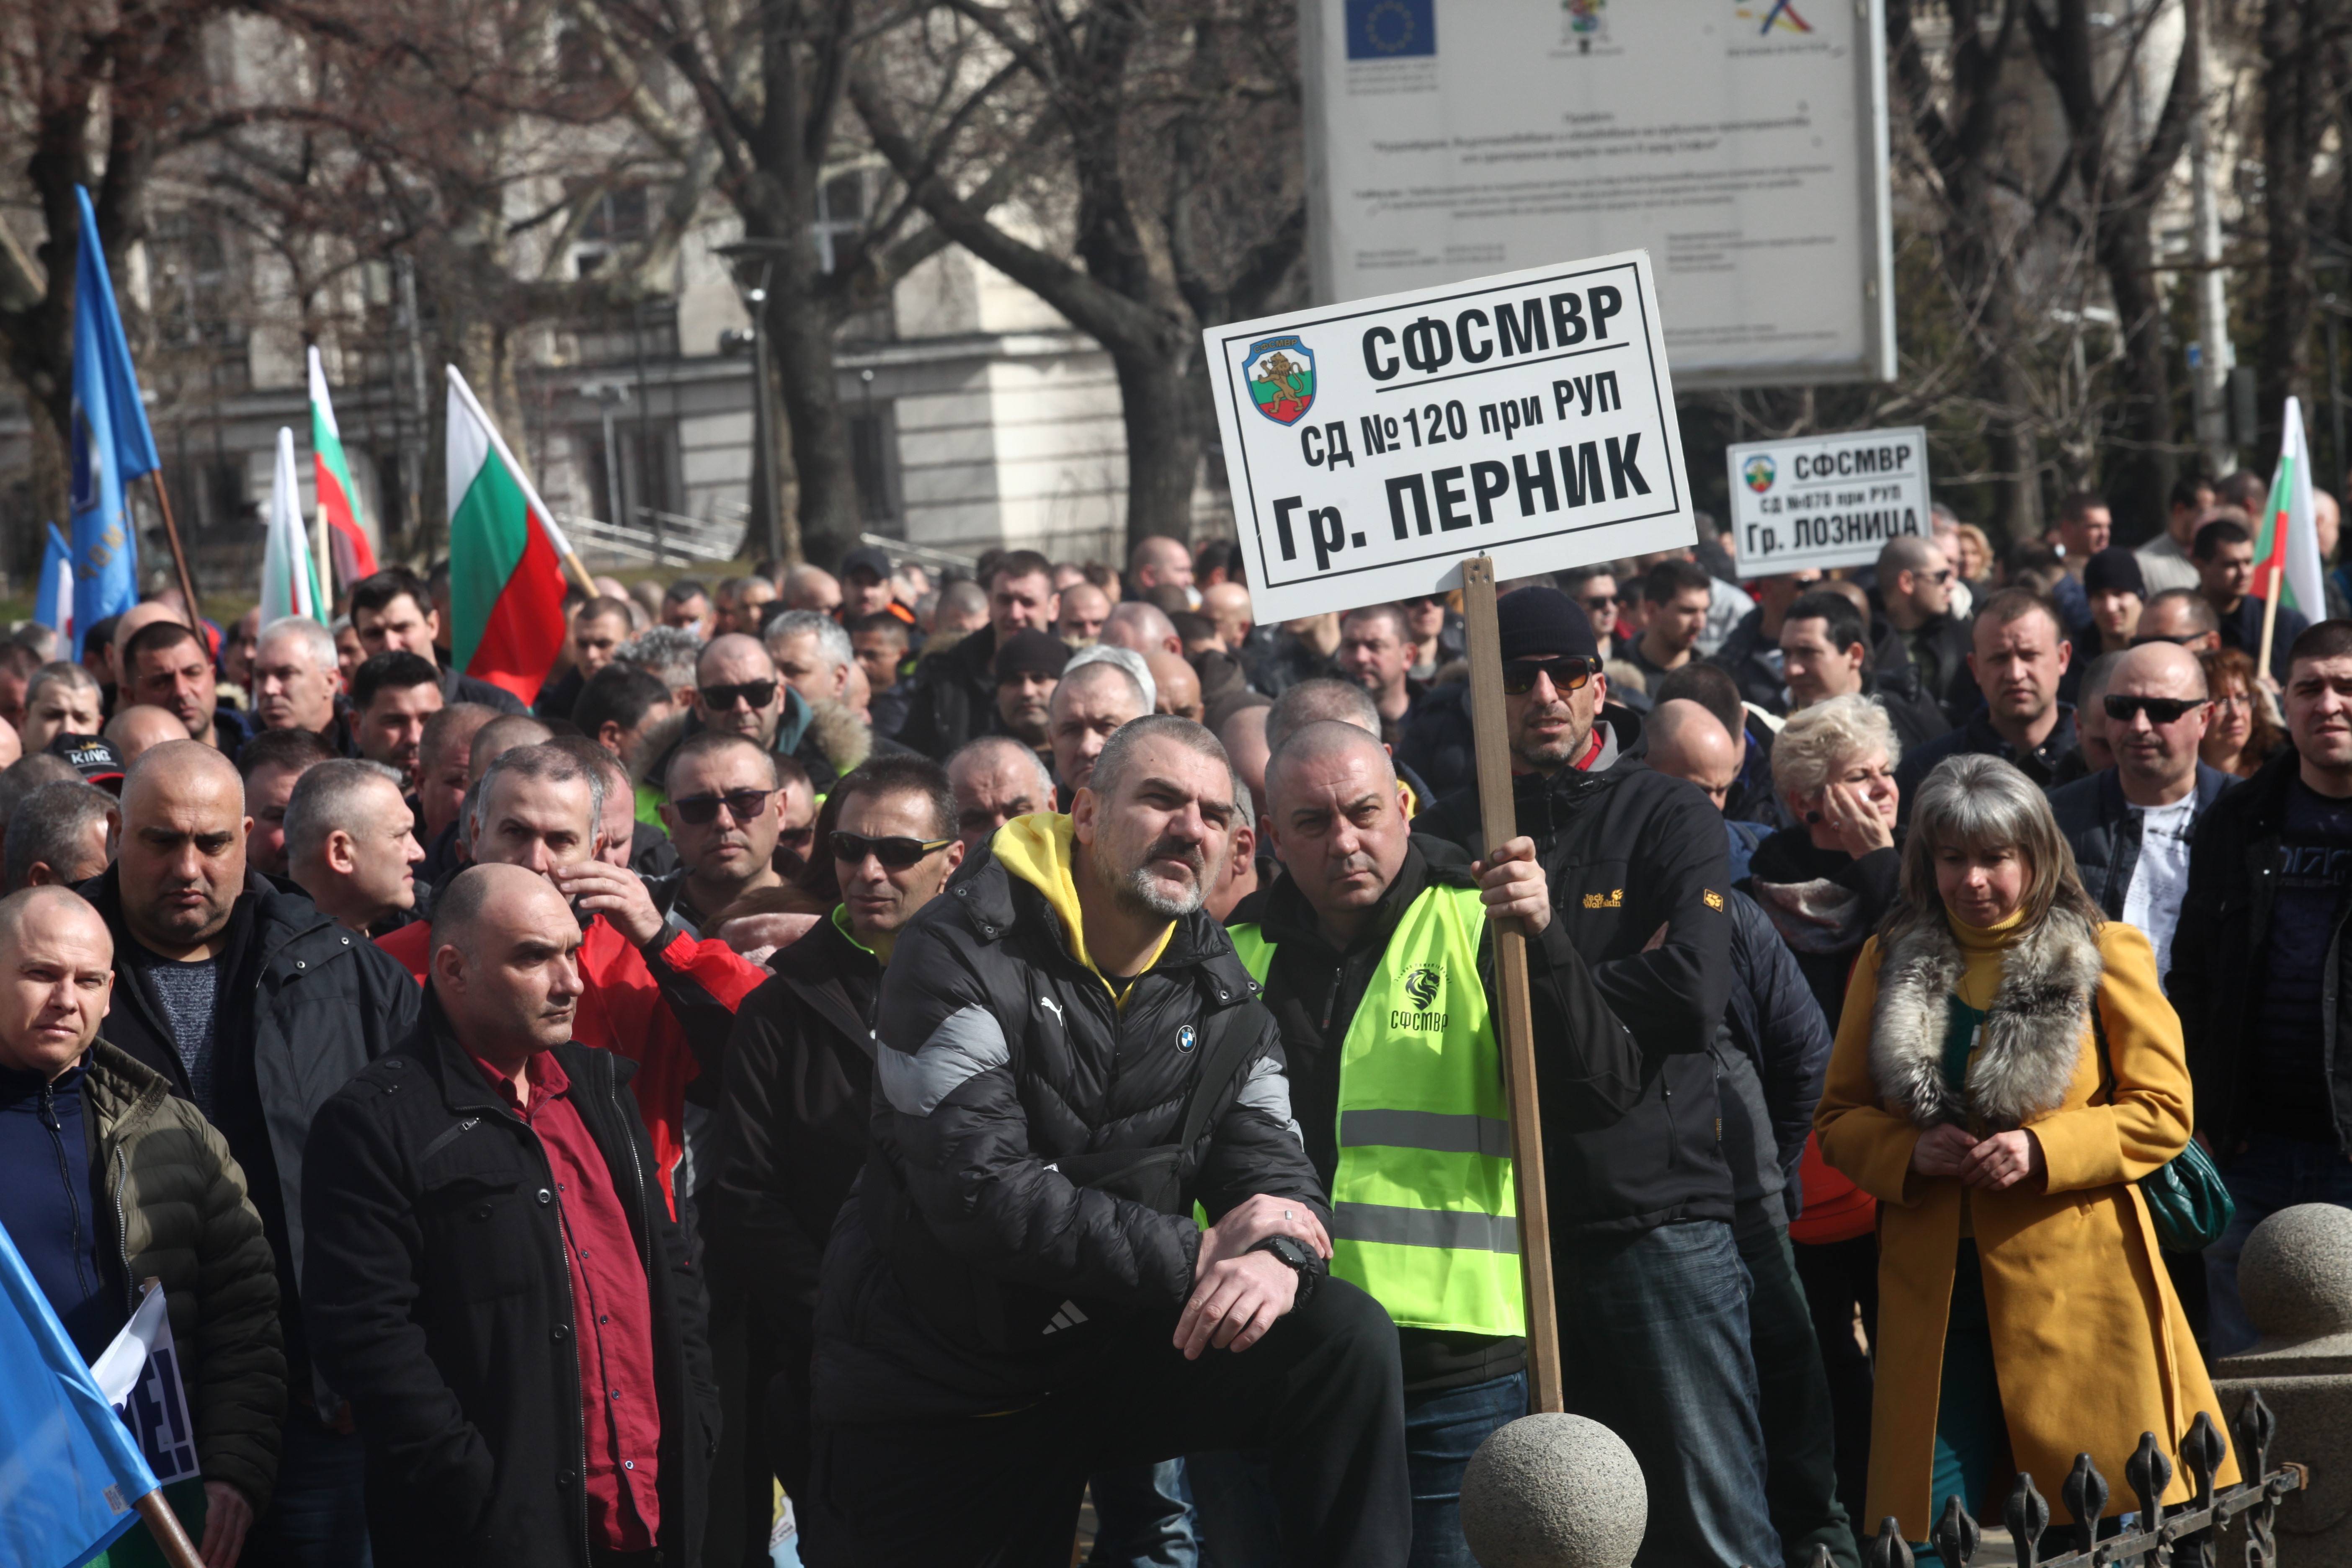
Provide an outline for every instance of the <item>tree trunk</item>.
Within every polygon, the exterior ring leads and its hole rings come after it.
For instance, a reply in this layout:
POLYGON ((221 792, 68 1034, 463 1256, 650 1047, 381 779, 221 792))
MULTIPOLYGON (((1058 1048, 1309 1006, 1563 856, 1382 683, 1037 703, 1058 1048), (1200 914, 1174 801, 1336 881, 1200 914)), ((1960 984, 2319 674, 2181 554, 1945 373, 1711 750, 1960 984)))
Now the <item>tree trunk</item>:
POLYGON ((1182 345, 1154 356, 1132 350, 1113 353, 1121 395, 1129 473, 1126 539, 1129 552, 1143 540, 1158 534, 1189 543, 1192 536, 1192 500, 1202 447, 1185 370, 1192 354, 1182 345))
POLYGON ((831 569, 860 531, 862 513, 835 377, 834 311, 813 296, 814 289, 793 279, 773 292, 768 310, 782 446, 788 446, 797 483, 795 535, 789 555, 796 560, 805 550, 816 552, 816 563, 831 569))
MULTIPOLYGON (((774 421, 767 434, 772 467, 763 471, 773 474, 776 492, 773 501, 777 530, 777 557, 788 565, 803 564, 805 558, 801 514, 802 490, 790 415, 783 394, 781 358, 771 337, 767 363, 771 387, 766 414, 774 421)), ((763 515, 765 484, 760 459, 759 428, 762 416, 755 410, 752 484, 755 518, 763 515)), ((772 332, 776 306, 772 293, 767 320, 758 323, 758 330, 772 332)), ((763 540, 758 548, 767 548, 763 540)))
POLYGON ((2248 460, 2259 469, 2276 450, 2275 425, 2285 396, 2299 396, 2308 406, 2311 389, 2311 340, 2316 305, 2309 230, 2315 132, 2324 106, 2314 101, 2319 87, 2319 49, 2305 40, 2314 0, 2268 0, 2263 15, 2261 39, 2264 63, 2263 109, 2267 283, 2264 305, 2264 342, 2261 381, 2264 403, 2256 422, 2265 437, 2248 460))
POLYGON ((2113 514, 2136 530, 2139 520, 2162 520, 2178 470, 2162 295, 2155 281, 2150 206, 2137 206, 2128 211, 2109 215, 2100 232, 2101 258, 2125 340, 2122 420, 2127 440, 2105 477, 2105 491, 2113 514))
POLYGON ((1997 534, 2012 542, 2038 537, 2042 531, 2038 447, 2033 431, 2033 388, 2023 366, 2017 362, 2015 348, 2020 335, 2014 277, 1997 258, 1983 318, 1983 329, 1994 346, 1988 364, 1991 410, 1987 438, 1993 461, 2000 471, 1993 526, 1997 534))

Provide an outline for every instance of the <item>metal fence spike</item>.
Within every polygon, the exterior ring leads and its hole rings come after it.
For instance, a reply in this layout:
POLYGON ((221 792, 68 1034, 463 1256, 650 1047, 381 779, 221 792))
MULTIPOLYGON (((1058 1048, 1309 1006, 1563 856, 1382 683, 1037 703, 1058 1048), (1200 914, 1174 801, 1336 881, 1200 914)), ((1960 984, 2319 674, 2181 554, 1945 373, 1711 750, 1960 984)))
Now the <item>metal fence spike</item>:
POLYGON ((1903 1535, 1896 1519, 1893 1515, 1883 1518, 1877 1535, 1869 1542, 1864 1553, 1865 1568, 1915 1568, 1915 1556, 1903 1535))
POLYGON ((2096 1531, 2110 1494, 2110 1486, 2099 1472, 2090 1453, 2079 1453, 2062 1489, 2063 1498, 2074 1521, 2077 1550, 2088 1554, 2096 1545, 2096 1531))
POLYGON ((2259 1485, 2268 1470, 2269 1451, 2276 1432, 2277 1419, 2257 1388, 2251 1393, 2233 1424, 2242 1482, 2259 1485))
POLYGON ((1930 1539, 1946 1568, 1963 1568, 1974 1557, 1981 1542, 1981 1529, 1962 1507, 1958 1496, 1948 1497, 1944 1514, 1931 1533, 1930 1539))
POLYGON ((2036 1489, 2030 1473, 2020 1472, 2002 1515, 2015 1544, 2018 1568, 2036 1568, 2040 1561, 2039 1543, 2047 1530, 2051 1516, 2048 1502, 2036 1489))

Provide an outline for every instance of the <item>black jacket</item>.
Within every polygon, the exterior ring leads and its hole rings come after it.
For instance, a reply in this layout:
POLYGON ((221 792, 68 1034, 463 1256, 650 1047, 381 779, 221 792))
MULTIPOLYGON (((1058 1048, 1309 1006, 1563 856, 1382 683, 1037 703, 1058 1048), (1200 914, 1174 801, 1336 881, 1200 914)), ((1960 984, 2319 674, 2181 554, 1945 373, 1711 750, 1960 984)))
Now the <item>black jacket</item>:
POLYGON ((1769 1145, 1755 1151, 1759 1161, 1771 1160, 1780 1172, 1786 1216, 1793 1221, 1802 1207, 1798 1168, 1822 1089, 1833 1036, 1805 974, 1762 909, 1745 893, 1734 891, 1729 901, 1733 930, 1731 952, 1735 978, 1727 1016, 1729 1042, 1745 1056, 1759 1080, 1768 1121, 1769 1145))
POLYGON ((1760 605, 1746 614, 1706 660, 1731 673, 1743 700, 1780 716, 1787 712, 1785 682, 1776 666, 1778 661, 1766 658, 1767 653, 1778 653, 1777 643, 1767 639, 1763 632, 1763 610, 1760 605))
POLYGON ((1281 632, 1270 651, 1253 667, 1250 673, 1253 686, 1268 696, 1277 698, 1292 686, 1311 679, 1345 678, 1331 658, 1323 655, 1294 634, 1281 632))
MULTIPOLYGON (((1265 1001, 1279 1025, 1297 1120, 1317 1174, 1328 1190, 1337 1172, 1341 1047, 1405 910, 1431 886, 1475 886, 1466 869, 1430 865, 1418 843, 1409 842, 1405 859, 1372 920, 1342 953, 1328 945, 1311 904, 1286 876, 1236 907, 1232 923, 1256 923, 1276 950, 1266 976, 1265 1001)), ((1614 1121, 1637 1105, 1645 1087, 1641 1048, 1610 1011, 1559 920, 1527 947, 1538 1097, 1548 1132, 1614 1121)), ((1423 1392, 1509 1376, 1526 1363, 1523 1340, 1401 1327, 1405 1384, 1423 1392)), ((1491 932, 1481 931, 1480 977, 1493 995, 1491 932)))
POLYGON ((1213 1221, 1255 1193, 1297 1199, 1328 1223, 1328 1208, 1292 1117, 1277 1029, 1221 926, 1202 911, 1180 920, 1158 963, 1135 979, 1120 1008, 1103 978, 1068 955, 1062 922, 1042 894, 982 847, 899 936, 881 990, 870 1156, 855 1200, 839 1215, 824 1261, 814 1369, 814 1415, 820 1422, 891 1422, 982 1415, 1028 1404, 1088 1372, 1090 1348, 1121 1319, 1166 1334, 1192 1289, 1200 1236, 1188 1210, 1198 1200, 1213 1221), (1090 1184, 1115 1158, 1173 1145, 1211 1040, 1237 1028, 1247 1044, 1241 1068, 1222 1087, 1198 1142, 1176 1154, 1183 1212, 1163 1212, 1090 1184))
POLYGON ((719 1172, 709 1201, 713 1241, 729 1251, 731 1268, 762 1295, 807 1321, 816 1307, 822 1258, 836 1217, 867 1157, 874 1050, 872 1021, 883 971, 874 958, 825 918, 802 940, 778 951, 770 962, 776 973, 741 1002, 728 1050, 723 1093, 718 1118, 719 1172))
MULTIPOLYGON (((2052 791, 2049 800, 2059 828, 2072 847, 2085 890, 2111 921, 2120 921, 2141 847, 2144 817, 2126 801, 2116 770, 2109 768, 2052 791)), ((2238 782, 2235 777, 2200 763, 2197 765, 2191 823, 2200 819, 2224 789, 2238 782)))
POLYGON ((1949 733, 1953 727, 1937 702, 1926 691, 1917 670, 1906 664, 1899 668, 1864 671, 1864 690, 1886 710, 1899 747, 1904 753, 1949 733))
MULTIPOLYGON (((2289 786, 2299 773, 2300 756, 2291 746, 2284 746, 2252 775, 2224 793, 2202 815, 2192 838, 2189 879, 2164 984, 2183 1026, 2198 1127, 2219 1154, 2233 1151, 2245 1140, 2251 1121, 2246 1101, 2256 1057, 2248 1031, 2259 1026, 2261 1009, 2254 989, 2265 973, 2264 950, 2270 922, 2289 786)), ((2339 1047, 2352 1024, 2352 955, 2344 940, 2345 911, 2339 910, 2328 952, 2334 1007, 2323 1019, 2335 1121, 2339 1141, 2352 1148, 2352 1056, 2339 1047)))
POLYGON ((982 626, 950 646, 929 652, 916 666, 908 697, 906 715, 895 735, 897 742, 920 754, 942 761, 971 740, 986 732, 994 710, 995 684, 991 674, 997 639, 993 625, 982 626))
MULTIPOLYGON (((399 1046, 419 1019, 419 989, 406 971, 374 944, 342 929, 302 894, 281 891, 264 878, 253 875, 232 909, 218 984, 213 1120, 245 1173, 249 1194, 278 1261, 280 1307, 292 1404, 314 1396, 297 1288, 306 1258, 301 1196, 309 1132, 319 1108, 358 1071, 399 1046)), ((194 1099, 165 1013, 143 973, 125 959, 133 941, 122 918, 117 867, 79 888, 107 922, 115 945, 117 979, 105 1032, 110 1043, 164 1077, 177 1096, 194 1099)))
MULTIPOLYGON (((1535 839, 1564 936, 1587 964, 1612 1014, 1632 1030, 1643 1051, 1643 1093, 1632 1109, 1604 1124, 1558 1125, 1551 1097, 1545 1098, 1547 1174, 1556 1236, 1641 1232, 1678 1220, 1732 1218, 1732 1183, 1718 1141, 1710 1041, 1722 1021, 1731 983, 1727 836, 1719 814, 1697 787, 1628 761, 1604 772, 1521 775, 1514 780, 1517 831, 1535 839)), ((1475 788, 1446 797, 1414 827, 1480 853, 1485 844, 1475 788)))
POLYGON ((1962 620, 1947 614, 1934 617, 1918 630, 1917 637, 1927 647, 1935 667, 1932 671, 1921 668, 1911 652, 1912 637, 1887 622, 1874 595, 1874 625, 1884 625, 1893 637, 1881 645, 1880 674, 1885 675, 1898 668, 1912 669, 1919 675, 1923 691, 1944 707, 1948 716, 1963 716, 1980 701, 1980 693, 1966 663, 1972 649, 1972 620, 1962 620))
MULTIPOLYGON (((314 1241, 306 1266, 305 1311, 320 1366, 350 1400, 366 1446, 368 1526, 381 1568, 568 1568, 588 1561, 582 1405, 570 1269, 547 1157, 536 1134, 508 1108, 449 1032, 429 991, 423 1023, 399 1052, 363 1071, 320 1109, 310 1147, 310 1185, 303 1203, 314 1241)), ((698 1563, 704 1501, 719 1418, 708 1348, 704 1293, 655 1178, 652 1147, 626 1083, 635 1065, 608 1052, 570 1043, 555 1047, 575 1109, 601 1151, 628 1218, 648 1285, 660 1422, 658 1546, 669 1563, 698 1563)))
POLYGON ((1969 754, 1993 755, 2012 763, 2039 787, 2049 788, 2055 781, 2059 766, 2078 743, 2074 707, 2063 702, 2058 704, 2058 720, 2042 742, 2030 752, 2018 752, 1992 728, 1987 710, 1980 706, 1959 727, 1924 744, 1906 750, 1899 761, 1895 774, 1900 793, 1899 820, 1908 823, 1916 791, 1935 766, 1948 757, 1969 754))
POLYGON ((1758 846, 1740 889, 1754 898, 1790 949, 1816 1001, 1832 1038, 1840 1026, 1851 968, 1864 942, 1883 920, 1899 892, 1902 839, 1898 833, 1895 846, 1855 858, 1838 849, 1822 850, 1812 845, 1809 829, 1800 825, 1773 834, 1758 846), (1760 882, 1794 889, 1820 882, 1831 887, 1805 894, 1807 909, 1823 914, 1832 904, 1843 912, 1835 921, 1808 919, 1788 906, 1797 898, 1777 899, 1758 889, 1760 882))

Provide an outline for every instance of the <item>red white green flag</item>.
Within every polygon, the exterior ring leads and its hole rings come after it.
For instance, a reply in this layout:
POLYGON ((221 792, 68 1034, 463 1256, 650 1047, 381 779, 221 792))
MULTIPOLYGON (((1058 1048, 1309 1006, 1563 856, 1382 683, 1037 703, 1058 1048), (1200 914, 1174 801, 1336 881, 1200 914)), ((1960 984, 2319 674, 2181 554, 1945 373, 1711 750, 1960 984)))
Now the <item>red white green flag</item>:
POLYGON ((449 365, 446 461, 454 660, 463 672, 502 687, 526 704, 533 701, 561 647, 565 630, 563 560, 572 549, 455 365, 449 365))
POLYGON ((331 402, 319 348, 312 344, 308 351, 309 381, 318 510, 330 527, 334 574, 344 588, 377 571, 376 561, 362 521, 358 489, 352 482, 331 402))
POLYGON ((2298 397, 2285 399, 2279 460, 2255 542, 2253 593, 2297 609, 2314 621, 2326 617, 2323 567, 2315 532, 2314 501, 2308 447, 2298 397))

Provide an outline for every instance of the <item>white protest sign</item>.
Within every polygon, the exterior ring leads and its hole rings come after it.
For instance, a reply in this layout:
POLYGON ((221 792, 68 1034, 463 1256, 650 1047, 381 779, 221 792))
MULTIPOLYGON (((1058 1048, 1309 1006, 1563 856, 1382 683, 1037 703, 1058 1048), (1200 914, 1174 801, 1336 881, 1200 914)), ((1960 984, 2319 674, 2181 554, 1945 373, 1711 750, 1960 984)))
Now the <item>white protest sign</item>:
POLYGON ((193 1433, 161 1284, 150 1284, 128 1324, 92 1364, 92 1377, 137 1441, 160 1486, 198 1476, 193 1433))
POLYGON ((1872 563, 1889 539, 1932 532, 1926 431, 1919 426, 1809 437, 1731 447, 1727 454, 1738 556, 1743 574, 1759 576, 1811 568, 1826 569, 1872 563))
POLYGON ((1463 558, 1488 553, 1505 579, 1693 543, 1696 535, 1649 258, 1636 251, 1222 326, 1203 332, 1255 617, 1264 624, 1458 587, 1463 558))

